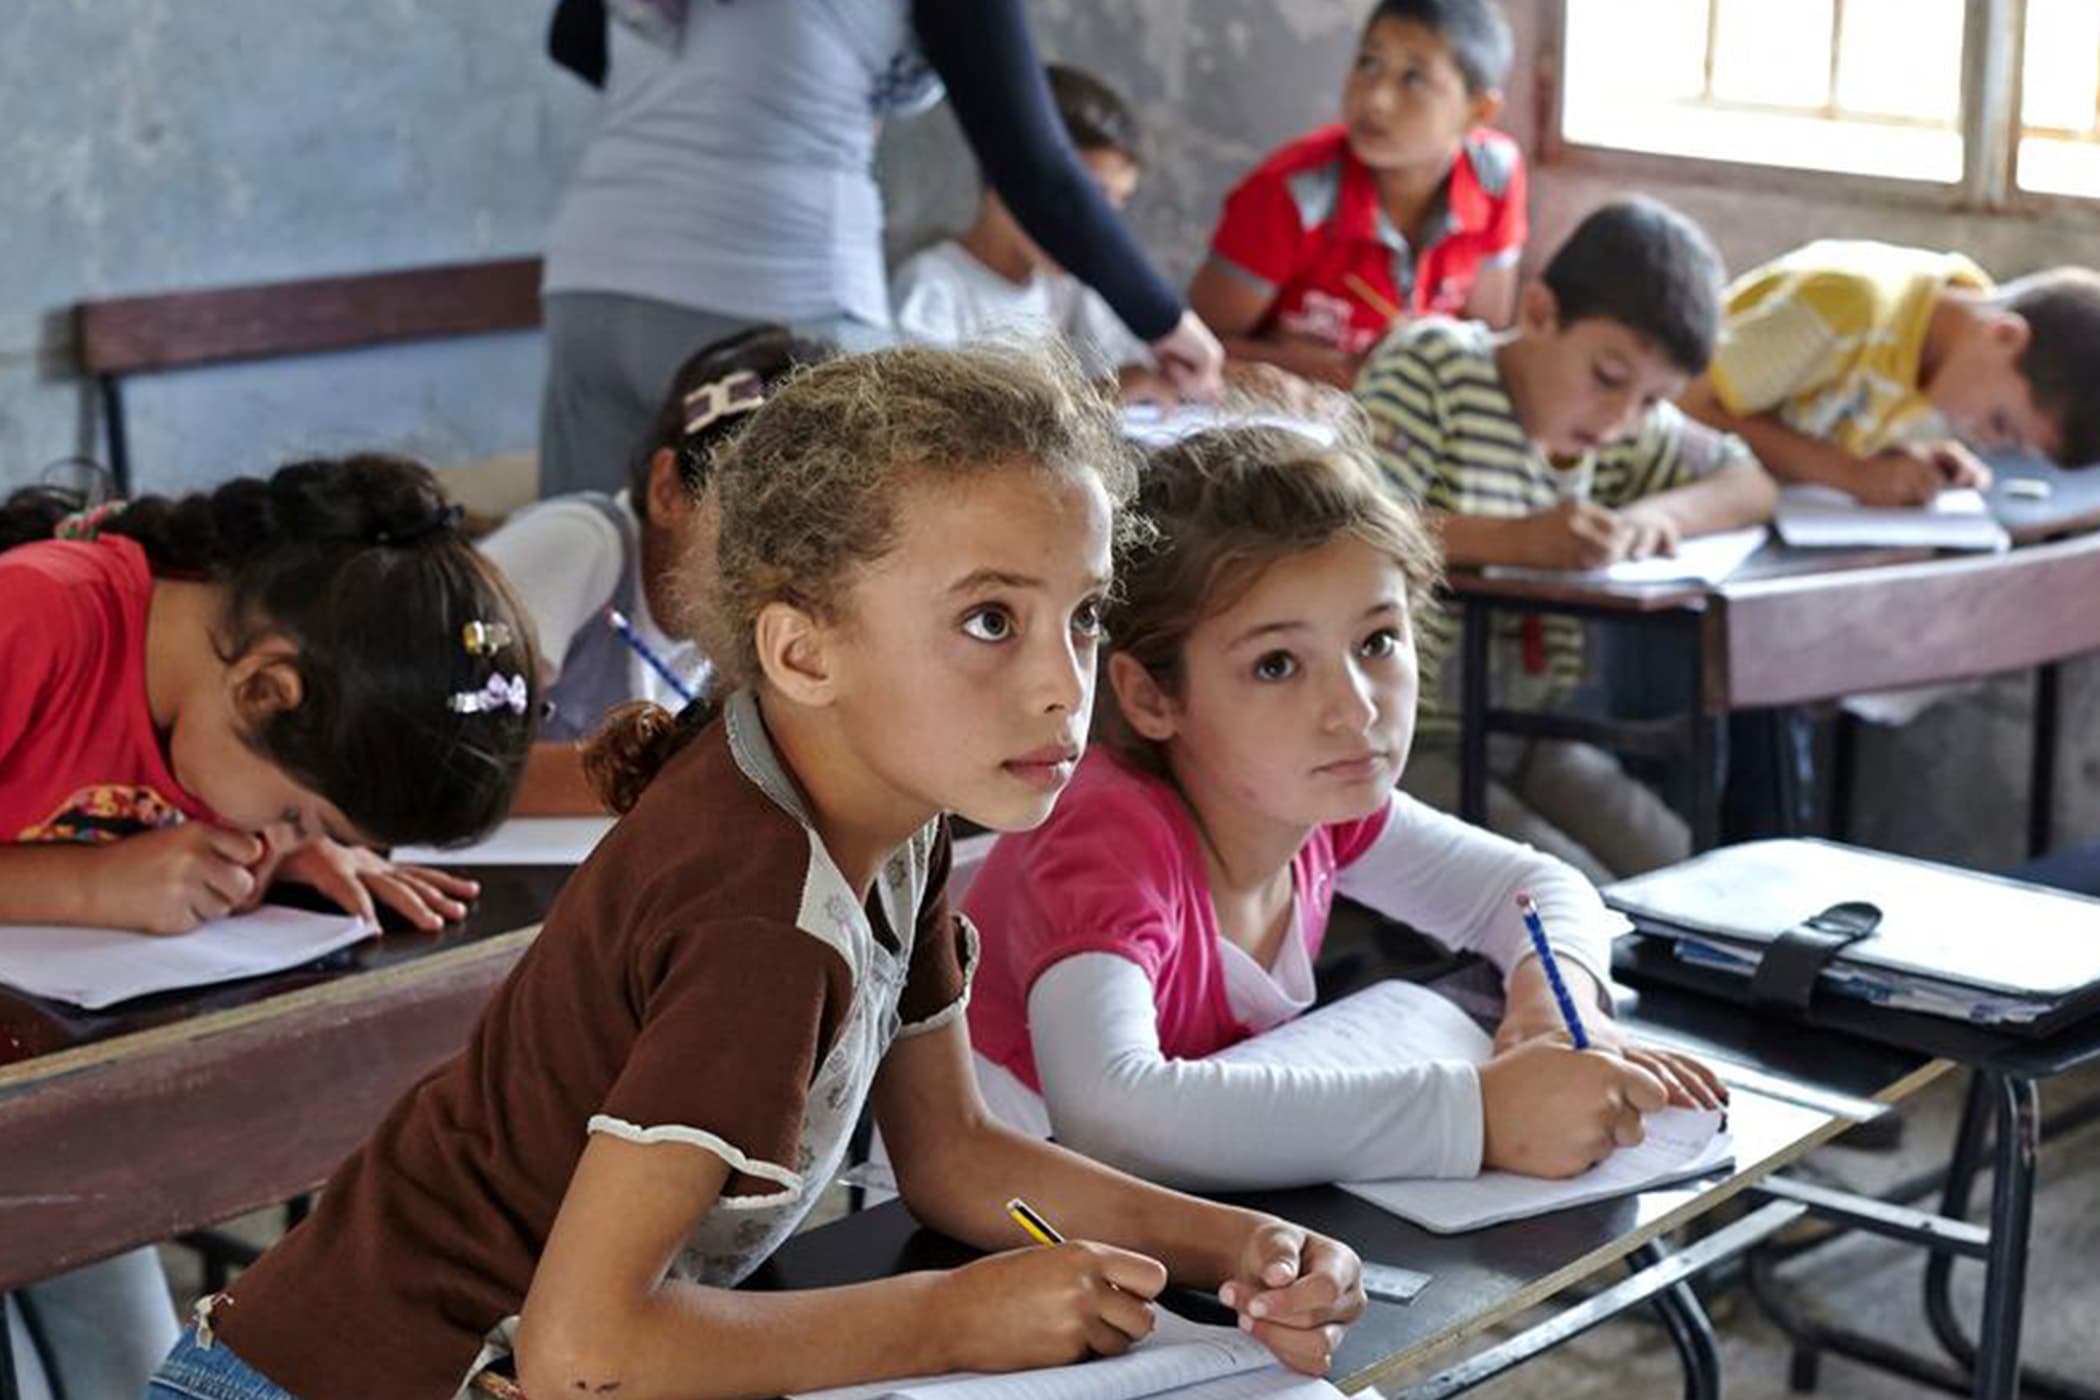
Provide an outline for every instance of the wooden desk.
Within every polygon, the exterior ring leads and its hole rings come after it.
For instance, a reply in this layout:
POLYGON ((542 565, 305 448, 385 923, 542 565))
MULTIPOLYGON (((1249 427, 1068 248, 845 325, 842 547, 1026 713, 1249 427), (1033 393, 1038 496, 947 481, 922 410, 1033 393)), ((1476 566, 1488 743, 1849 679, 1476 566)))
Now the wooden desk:
POLYGON ((2060 662, 2100 648, 2100 610, 2081 601, 2100 596, 2100 534, 2087 534, 1988 555, 1934 557, 1913 551, 1794 551, 1772 546, 1719 586, 1627 586, 1453 572, 1449 587, 1466 623, 1461 654, 1461 815, 1478 822, 1485 816, 1487 738, 1491 732, 1578 739, 1626 752, 1690 756, 1694 767, 1694 848, 1707 849, 1719 839, 1714 747, 1717 721, 1732 711, 1840 698, 1848 694, 1968 679, 2028 668, 2037 669, 2037 700, 2031 769, 2029 843, 2037 852, 2048 844, 2053 810, 2060 662), (1688 641, 1697 706, 1676 721, 1599 721, 1494 708, 1488 694, 1491 619, 1504 612, 1630 619, 1688 641))
POLYGON ((483 881, 483 894, 466 923, 437 935, 395 931, 307 968, 218 988, 151 998, 105 1013, 83 1013, 0 990, 0 1283, 0 1293, 141 1244, 166 1239, 311 1190, 355 1147, 405 1088, 462 1047, 483 1004, 530 940, 568 870, 512 868, 469 871, 483 881))

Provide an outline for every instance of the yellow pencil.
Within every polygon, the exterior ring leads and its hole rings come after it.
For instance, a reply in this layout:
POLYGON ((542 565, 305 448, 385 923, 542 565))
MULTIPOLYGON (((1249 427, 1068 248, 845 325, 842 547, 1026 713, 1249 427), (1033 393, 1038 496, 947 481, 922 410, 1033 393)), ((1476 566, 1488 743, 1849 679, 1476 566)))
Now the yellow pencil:
POLYGON ((1016 1197, 1007 1201, 1005 1209, 1010 1218, 1038 1244, 1047 1246, 1065 1242, 1060 1233, 1023 1199, 1016 1197))
POLYGON ((1344 273, 1344 281, 1347 287, 1390 322, 1403 319, 1404 312, 1362 277, 1354 272, 1344 273))

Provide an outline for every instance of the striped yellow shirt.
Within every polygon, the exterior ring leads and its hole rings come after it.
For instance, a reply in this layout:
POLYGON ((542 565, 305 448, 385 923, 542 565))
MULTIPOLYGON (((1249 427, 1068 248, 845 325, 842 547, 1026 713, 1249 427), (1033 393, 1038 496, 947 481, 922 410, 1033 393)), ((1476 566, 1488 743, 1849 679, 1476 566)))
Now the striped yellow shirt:
MULTIPOLYGON (((1634 435, 1565 466, 1555 466, 1526 434, 1495 360, 1496 333, 1482 323, 1426 318, 1407 323, 1378 347, 1359 380, 1356 393, 1370 419, 1378 463, 1397 488, 1421 509, 1510 519, 1549 512, 1574 499, 1616 508, 1686 484, 1734 462, 1754 460, 1740 440, 1705 429, 1665 402, 1650 412, 1634 435)), ((1504 614, 1499 620, 1491 664, 1496 695, 1533 708, 1563 698, 1584 676, 1583 627, 1573 618, 1543 619, 1543 668, 1526 672, 1521 652, 1522 619, 1504 614)), ((1432 606, 1416 619, 1423 688, 1418 733, 1445 738, 1457 732, 1458 667, 1445 673, 1441 662, 1457 648, 1460 626, 1454 610, 1432 606)))
POLYGON ((1920 362, 1932 314, 1940 295, 1950 287, 1988 290, 1990 279, 1966 257, 1869 241, 1827 240, 1810 243, 1742 276, 1726 292, 1726 318, 1710 377, 1720 403, 1735 416, 1775 414, 1786 427, 1865 457, 1894 445, 1945 436, 1944 426, 1919 385, 1920 362))

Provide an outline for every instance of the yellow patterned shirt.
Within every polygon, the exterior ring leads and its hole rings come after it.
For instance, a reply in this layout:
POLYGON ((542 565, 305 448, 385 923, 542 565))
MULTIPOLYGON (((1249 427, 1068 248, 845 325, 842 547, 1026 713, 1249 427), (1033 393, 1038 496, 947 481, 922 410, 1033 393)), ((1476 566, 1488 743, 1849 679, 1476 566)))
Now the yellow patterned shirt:
POLYGON ((1709 376, 1721 405, 1736 416, 1775 415, 1786 427, 1865 457, 1896 444, 1944 437, 1945 428, 1920 387, 1920 359, 1938 297, 1950 287, 1989 290, 1990 278, 1964 256, 1866 241, 1824 240, 1806 245, 1742 276, 1726 292, 1726 319, 1709 376))

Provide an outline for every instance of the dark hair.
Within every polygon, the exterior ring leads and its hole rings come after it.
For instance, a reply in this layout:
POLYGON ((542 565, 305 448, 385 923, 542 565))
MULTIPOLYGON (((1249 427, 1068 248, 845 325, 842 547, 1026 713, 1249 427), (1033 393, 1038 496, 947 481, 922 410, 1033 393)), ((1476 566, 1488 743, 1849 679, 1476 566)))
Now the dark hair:
MULTIPOLYGON (((301 693, 297 706, 267 713, 245 737, 249 747, 339 808, 359 832, 385 844, 458 842, 482 834, 506 815, 538 724, 538 663, 531 624, 503 578, 458 532, 457 517, 428 470, 410 461, 370 454, 291 463, 267 479, 245 478, 182 498, 143 497, 95 521, 93 533, 136 540, 156 576, 221 584, 227 597, 213 640, 228 664, 272 636, 291 642, 301 693), (466 712, 454 707, 454 696, 481 692, 493 676, 522 677, 526 704, 466 712), (473 622, 500 628, 499 645, 470 652, 465 631, 473 622)), ((0 550, 50 537, 80 497, 52 487, 30 487, 0 503, 0 550)))
POLYGON ((2100 462, 2100 274, 2085 268, 2068 266, 2037 272, 2002 286, 1992 299, 1997 306, 2020 315, 2027 323, 2030 338, 2016 368, 2027 381, 2038 409, 2054 420, 2062 437, 2056 459, 2065 466, 2084 466, 2100 462))
POLYGON ((1676 367, 1694 377, 1706 369, 1712 357, 1720 318, 1721 260, 1699 225, 1661 202, 1644 197, 1629 197, 1609 202, 1590 213, 1552 256, 1542 278, 1554 295, 1559 323, 1564 327, 1592 317, 1617 321, 1658 346, 1676 367))
POLYGON ((795 370, 830 358, 837 351, 827 342, 797 335, 786 326, 762 323, 714 341, 694 352, 676 372, 645 442, 630 467, 633 507, 644 523, 648 520, 648 485, 656 453, 667 449, 675 452, 678 469, 688 491, 696 495, 703 489, 714 453, 750 420, 749 412, 731 413, 688 432, 696 406, 687 401, 734 374, 747 373, 755 376, 762 393, 768 396, 795 370))
POLYGON ((1082 152, 1101 150, 1113 151, 1141 168, 1145 163, 1145 136, 1141 123, 1124 97, 1104 81, 1082 69, 1061 63, 1047 63, 1045 72, 1058 113, 1074 146, 1082 152))
POLYGON ((1415 23, 1437 35, 1448 45, 1471 95, 1499 89, 1509 73, 1513 50, 1511 31, 1501 8, 1491 0, 1379 0, 1365 24, 1366 31, 1382 19, 1415 23))
MULTIPOLYGON (((1360 416, 1322 413, 1335 437, 1326 443, 1293 429, 1253 424, 1208 429, 1148 454, 1134 511, 1152 531, 1148 540, 1129 549, 1103 622, 1114 652, 1131 656, 1171 695, 1180 691, 1184 646, 1199 623, 1235 605, 1274 563, 1341 539, 1354 538, 1392 559, 1406 579, 1410 614, 1419 618, 1441 576, 1441 555, 1414 508, 1386 487, 1364 440, 1360 416)), ((1129 726, 1109 686, 1097 706, 1102 742, 1148 772, 1166 773, 1157 746, 1129 726)))
MULTIPOLYGON (((850 610, 852 588, 865 568, 896 548, 901 500, 910 486, 1021 471, 1101 482, 1118 512, 1136 486, 1133 455, 1120 438, 1118 407, 1104 390, 1086 381, 1068 352, 1032 343, 970 345, 952 350, 907 345, 838 358, 792 377, 715 459, 713 483, 720 510, 719 544, 711 559, 698 542, 682 564, 688 589, 699 596, 692 617, 724 690, 760 682, 755 620, 770 603, 789 602, 819 618, 838 619, 850 610)), ((612 712, 585 749, 584 764, 598 795, 617 811, 633 804, 657 770, 703 726, 709 710, 695 703, 674 721, 661 707, 631 703, 612 712)))

